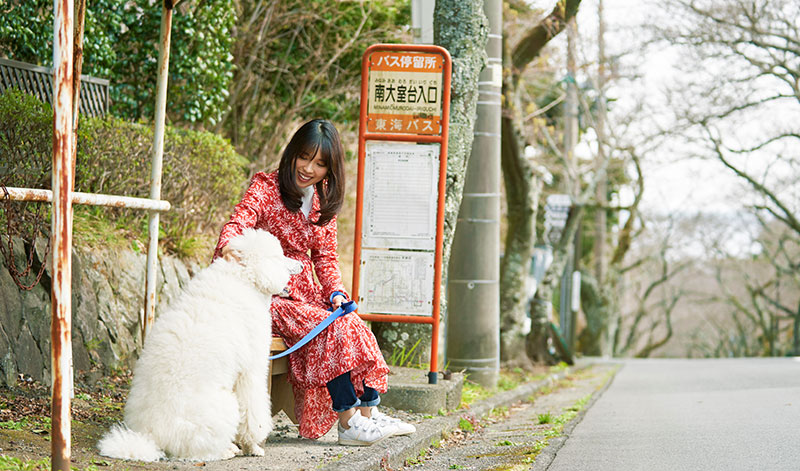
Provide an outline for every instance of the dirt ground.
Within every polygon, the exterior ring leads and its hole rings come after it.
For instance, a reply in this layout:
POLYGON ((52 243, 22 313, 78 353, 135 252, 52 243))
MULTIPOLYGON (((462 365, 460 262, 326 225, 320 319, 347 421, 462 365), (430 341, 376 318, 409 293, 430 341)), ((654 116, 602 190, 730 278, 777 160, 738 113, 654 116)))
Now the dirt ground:
MULTIPOLYGON (((16 458, 24 462, 32 460, 44 460, 49 463, 51 448, 50 438, 51 424, 51 401, 49 389, 27 378, 20 378, 15 389, 0 388, 0 455, 16 458)), ((106 469, 141 469, 132 463, 125 463, 125 467, 118 467, 96 454, 95 445, 104 432, 114 423, 122 419, 122 412, 130 378, 126 376, 111 376, 103 378, 95 389, 76 388, 74 397, 71 401, 72 430, 71 434, 72 446, 72 466, 79 469, 85 469, 94 467, 106 469)), ((11 467, 9 463, 0 461, 0 469, 11 467)))
POLYGON ((579 420, 580 414, 610 381, 618 367, 612 364, 603 364, 572 373, 551 386, 523 400, 495 410, 473 425, 472 432, 456 429, 440 442, 423 451, 415 458, 407 460, 403 470, 423 469, 427 471, 443 471, 451 469, 520 471, 533 469, 533 463, 538 464, 542 451, 553 444, 554 439, 563 435, 563 431, 567 425, 579 420))
MULTIPOLYGON (((77 387, 71 403, 72 419, 71 440, 71 464, 74 469, 95 471, 116 470, 144 471, 191 470, 202 468, 208 471, 257 470, 315 470, 369 452, 368 447, 347 447, 338 445, 336 428, 317 440, 309 440, 299 437, 296 426, 282 413, 274 418, 275 427, 264 445, 266 457, 241 457, 219 462, 196 462, 164 461, 153 463, 122 461, 103 457, 97 454, 96 444, 111 425, 122 420, 124 404, 130 381, 130 375, 104 376, 93 388, 77 387)), ((0 470, 49 470, 51 449, 50 436, 50 390, 22 377, 14 389, 0 389, 0 470)), ((420 427, 429 421, 435 421, 441 417, 384 408, 384 411, 420 427)), ((455 429, 449 437, 449 446, 454 447, 460 442, 469 438, 470 434, 455 429)), ((397 441, 396 445, 401 445, 410 437, 391 437, 390 441, 397 441)), ((452 411, 453 415, 464 411, 452 411)))

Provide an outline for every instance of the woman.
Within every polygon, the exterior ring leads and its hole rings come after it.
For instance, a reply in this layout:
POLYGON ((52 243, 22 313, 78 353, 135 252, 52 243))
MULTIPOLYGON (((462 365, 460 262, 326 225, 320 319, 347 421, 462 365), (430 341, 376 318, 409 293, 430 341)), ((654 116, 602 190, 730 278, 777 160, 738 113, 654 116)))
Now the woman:
MULTIPOLYGON (((285 255, 303 263, 303 272, 292 276, 285 296, 274 298, 271 305, 272 332, 282 337, 287 345, 292 346, 330 314, 328 308, 337 308, 348 299, 338 266, 336 217, 344 197, 344 154, 337 130, 329 121, 314 120, 304 124, 294 135, 284 151, 277 172, 257 173, 229 221, 222 229, 214 256, 232 257, 225 247, 228 241, 249 226, 266 230, 280 239, 285 255)), ((369 445, 389 436, 414 433, 414 426, 376 411, 380 393, 386 392, 388 369, 373 334, 356 314, 341 317, 307 344, 289 356, 290 378, 295 398, 295 411, 300 423, 299 434, 309 439, 324 435, 338 419, 339 444, 369 445)))

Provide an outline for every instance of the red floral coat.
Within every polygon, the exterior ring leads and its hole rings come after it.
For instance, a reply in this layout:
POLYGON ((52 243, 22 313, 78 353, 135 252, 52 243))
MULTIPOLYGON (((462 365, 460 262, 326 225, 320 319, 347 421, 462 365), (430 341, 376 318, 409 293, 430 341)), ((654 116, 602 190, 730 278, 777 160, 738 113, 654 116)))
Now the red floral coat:
MULTIPOLYGON (((280 335, 288 346, 293 345, 329 315, 330 295, 335 291, 345 292, 338 263, 336 218, 321 227, 311 223, 319 219, 319 198, 315 192, 308 220, 301 211, 291 213, 282 202, 276 171, 268 174, 257 173, 228 222, 223 226, 215 252, 215 258, 230 239, 249 227, 267 230, 279 239, 286 256, 302 262, 304 271, 291 277, 288 287, 289 298, 273 296, 271 306, 273 335, 280 335), (314 280, 312 269, 316 272, 318 283, 314 280)), ((365 323, 355 313, 339 317, 332 325, 299 350, 289 356, 289 378, 293 388, 300 435, 307 438, 317 438, 325 434, 337 420, 326 385, 328 381, 350 370, 354 387, 358 396, 362 395, 364 383, 382 393, 386 392, 388 369, 374 336, 365 323)))

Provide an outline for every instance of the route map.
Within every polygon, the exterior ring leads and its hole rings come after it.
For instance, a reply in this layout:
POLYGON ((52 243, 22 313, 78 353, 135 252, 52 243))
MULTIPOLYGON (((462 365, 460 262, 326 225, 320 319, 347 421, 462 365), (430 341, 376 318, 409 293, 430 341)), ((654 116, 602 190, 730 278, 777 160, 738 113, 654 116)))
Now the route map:
POLYGON ((419 315, 428 316, 432 315, 433 299, 433 276, 434 254, 430 252, 396 251, 363 249, 361 261, 362 264, 359 297, 358 304, 363 312, 389 314, 419 315))

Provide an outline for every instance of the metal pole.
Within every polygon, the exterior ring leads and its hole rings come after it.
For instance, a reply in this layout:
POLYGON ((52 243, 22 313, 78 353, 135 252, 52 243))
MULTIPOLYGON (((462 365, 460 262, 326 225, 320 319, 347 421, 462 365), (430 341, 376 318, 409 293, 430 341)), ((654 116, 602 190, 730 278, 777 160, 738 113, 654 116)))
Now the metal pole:
POLYGON ((460 211, 452 245, 448 282, 447 355, 451 370, 465 369, 471 380, 492 388, 498 380, 500 355, 500 302, 499 279, 500 267, 499 250, 500 244, 501 116, 502 64, 502 2, 498 0, 484 0, 484 9, 490 29, 486 50, 489 62, 479 76, 479 94, 472 149, 467 168, 460 211))
MULTIPOLYGON (((578 118, 579 109, 578 104, 578 93, 576 79, 577 72, 576 61, 577 25, 577 18, 573 16, 567 24, 567 71, 565 112, 566 116, 564 135, 564 148, 565 160, 571 168, 569 174, 578 176, 577 163, 574 152, 578 140, 579 127, 578 118)), ((578 289, 572 285, 572 273, 579 266, 580 252, 575 249, 580 243, 581 232, 579 227, 576 233, 572 249, 571 262, 567 264, 569 280, 568 279, 569 293, 568 302, 562 305, 563 316, 561 329, 570 351, 574 351, 575 343, 575 331, 576 313, 572 306, 573 290, 578 289), (570 309, 563 310, 568 304, 570 309)), ((573 183, 572 197, 578 196, 580 189, 579 181, 573 183)), ((567 285, 562 282, 562 294, 567 285)))
MULTIPOLYGON (((72 126, 73 137, 72 150, 72 155, 76 157, 72 160, 72 174, 75 175, 75 169, 77 158, 77 133, 79 114, 81 74, 83 59, 83 43, 85 16, 86 0, 78 0, 78 4, 75 18, 73 58, 73 81, 72 126)), ((74 178, 72 184, 70 191, 74 190, 74 178)))
MULTIPOLYGON (((172 1, 165 0, 162 5, 158 67, 157 90, 155 113, 150 200, 160 200, 165 121, 165 115, 168 79, 170 38, 172 15, 172 1)), ((145 312, 141 330, 143 343, 150 326, 154 322, 156 299, 156 273, 158 242, 159 213, 152 211, 149 216, 149 240, 147 258, 145 312)))
POLYGON ((71 196, 73 177, 73 141, 72 118, 73 94, 73 14, 74 6, 72 0, 55 0, 54 5, 54 100, 53 154, 52 167, 52 188, 53 192, 51 240, 52 251, 51 328, 52 403, 51 418, 51 468, 56 471, 70 471, 70 401, 71 379, 71 265, 72 211, 71 196))
POLYGON ((607 222, 607 216, 605 207, 607 203, 607 178, 604 170, 606 157, 605 152, 605 127, 606 109, 605 86, 606 82, 605 75, 605 51, 604 38, 605 26, 603 13, 604 9, 603 0, 598 1, 598 46, 599 50, 598 65, 598 109, 596 123, 596 131, 598 143, 598 152, 595 165, 598 180, 596 186, 597 210, 595 216, 595 223, 596 231, 594 244, 595 256, 595 274, 598 286, 602 288, 605 282, 608 265, 606 250, 607 222))
MULTIPOLYGON (((144 198, 140 198, 110 195, 76 192, 71 192, 71 201, 73 205, 78 204, 87 205, 115 207, 133 209, 143 209, 157 211, 165 211, 169 210, 171 206, 169 202, 152 200, 144 198)), ((53 198, 53 192, 49 190, 10 187, 6 187, 11 201, 29 201, 52 202, 53 198)))
MULTIPOLYGON (((606 72, 604 2, 599 0, 598 7, 598 99, 596 123, 597 147, 597 155, 595 163, 596 195, 597 209, 595 215, 595 236, 594 240, 595 276, 598 288, 601 294, 601 299, 605 299, 608 268, 607 240, 607 183, 608 179, 606 171, 608 158, 606 146, 606 109, 607 105, 605 93, 606 79, 606 72)), ((613 356, 615 348, 614 340, 618 316, 610 305, 604 322, 601 352, 603 356, 613 356)))

